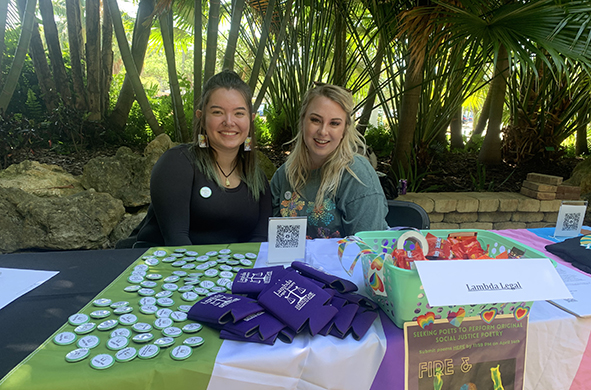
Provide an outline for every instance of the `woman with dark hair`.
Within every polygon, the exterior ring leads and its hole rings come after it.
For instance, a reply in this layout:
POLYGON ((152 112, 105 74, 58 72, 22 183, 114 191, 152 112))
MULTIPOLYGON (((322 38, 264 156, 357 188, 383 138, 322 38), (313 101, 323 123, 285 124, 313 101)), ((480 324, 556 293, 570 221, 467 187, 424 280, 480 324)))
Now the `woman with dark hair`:
POLYGON ((298 130, 293 149, 285 163, 276 172, 271 181, 271 188, 273 196, 273 211, 276 216, 286 217, 307 216, 308 220, 307 237, 312 238, 323 238, 342 237, 366 230, 387 230, 385 218, 388 211, 386 199, 375 170, 364 156, 365 144, 363 137, 357 131, 352 120, 353 100, 350 92, 341 87, 328 84, 321 84, 310 89, 304 97, 300 111, 298 130))
POLYGON ((255 132, 251 90, 235 72, 225 70, 213 76, 204 85, 199 108, 195 114, 199 120, 192 144, 184 144, 171 148, 162 155, 153 168, 150 185, 151 202, 147 215, 138 232, 135 247, 168 246, 246 242, 267 240, 268 219, 271 214, 271 195, 267 179, 257 163, 255 147, 255 132))

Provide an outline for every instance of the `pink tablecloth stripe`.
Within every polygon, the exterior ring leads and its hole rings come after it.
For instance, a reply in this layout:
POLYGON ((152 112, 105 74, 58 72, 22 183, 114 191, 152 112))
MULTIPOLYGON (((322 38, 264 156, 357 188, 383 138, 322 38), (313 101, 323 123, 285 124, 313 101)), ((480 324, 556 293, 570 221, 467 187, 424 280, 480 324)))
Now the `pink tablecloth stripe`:
MULTIPOLYGON (((553 243, 552 241, 539 237, 534 233, 530 231, 522 229, 516 229, 514 230, 510 230, 494 231, 498 234, 518 241, 538 251, 562 264, 579 272, 582 272, 575 267, 574 267, 569 263, 552 254, 545 250, 545 246, 553 243)), ((570 386, 570 390, 588 390, 591 386, 591 336, 590 336, 583 356, 576 374, 570 386)))

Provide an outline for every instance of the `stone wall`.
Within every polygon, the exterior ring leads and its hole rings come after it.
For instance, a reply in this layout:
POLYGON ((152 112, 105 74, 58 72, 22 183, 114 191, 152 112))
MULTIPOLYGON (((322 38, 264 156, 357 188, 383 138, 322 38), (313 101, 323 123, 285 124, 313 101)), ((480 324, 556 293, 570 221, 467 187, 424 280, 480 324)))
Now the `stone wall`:
POLYGON ((562 200, 539 200, 530 198, 518 193, 502 192, 442 192, 440 193, 409 193, 399 196, 397 200, 409 201, 418 204, 428 213, 431 224, 431 229, 515 229, 549 227, 555 227, 559 208, 562 200))

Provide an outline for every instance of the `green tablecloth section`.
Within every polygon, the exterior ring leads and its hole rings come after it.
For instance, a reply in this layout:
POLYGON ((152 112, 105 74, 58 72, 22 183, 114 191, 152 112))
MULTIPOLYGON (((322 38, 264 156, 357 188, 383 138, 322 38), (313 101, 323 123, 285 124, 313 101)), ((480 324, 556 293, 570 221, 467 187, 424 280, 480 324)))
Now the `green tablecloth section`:
MULTIPOLYGON (((73 331, 75 327, 66 323, 53 335, 6 376, 0 383, 1 390, 14 389, 40 390, 67 389, 107 389, 144 390, 169 388, 186 389, 190 388, 205 389, 209 382, 217 354, 223 341, 219 337, 219 332, 206 326, 198 333, 180 335, 172 347, 161 348, 159 355, 152 359, 144 360, 137 357, 132 361, 123 363, 117 362, 110 368, 102 370, 93 369, 89 363, 93 356, 104 353, 108 353, 114 356, 116 351, 107 350, 106 343, 112 330, 104 331, 95 330, 89 334, 100 337, 100 345, 91 350, 90 357, 75 363, 67 363, 64 355, 77 348, 76 343, 83 335, 79 335, 75 343, 65 346, 56 345, 53 341, 55 334, 66 331, 73 331), (204 344, 193 349, 193 353, 188 359, 181 361, 173 360, 170 356, 170 350, 191 336, 200 336, 204 338, 204 344)), ((126 280, 134 267, 145 262, 140 258, 99 294, 96 298, 109 298, 113 302, 128 301, 134 309, 132 313, 138 316, 138 322, 154 323, 156 316, 142 314, 139 310, 139 301, 142 297, 136 293, 125 292, 123 288, 131 284, 126 280)), ((243 243, 241 244, 189 246, 183 247, 190 251, 195 251, 202 255, 209 251, 218 251, 225 248, 231 249, 233 253, 258 253, 261 243, 243 243)), ((161 261, 158 265, 150 267, 148 273, 158 273, 166 277, 176 270, 181 270, 161 261)), ((176 310, 181 305, 190 305, 194 303, 182 300, 179 292, 174 292, 171 298, 176 302, 170 309, 176 310)), ((79 312, 87 314, 102 308, 94 306, 91 301, 79 312)), ((149 248, 144 255, 151 255, 154 251, 165 249, 170 255, 177 247, 149 248)), ((119 317, 112 313, 109 317, 102 319, 90 319, 97 324, 108 319, 115 319, 119 317)), ((154 340, 162 336, 160 330, 153 329, 154 340)), ((137 344, 130 340, 129 345, 139 350, 144 344, 137 344)), ((172 325, 181 327, 193 321, 187 320, 172 325)), ((161 279, 153 290, 161 291, 160 286, 164 283, 161 279)), ((203 276, 200 280, 211 280, 215 282, 219 277, 210 278, 203 276)), ((185 270, 189 273, 203 271, 185 270)), ((182 278, 177 284, 182 286, 182 278)), ((129 327, 120 325, 115 328, 129 327)), ((68 316, 75 313, 64 313, 68 316)))

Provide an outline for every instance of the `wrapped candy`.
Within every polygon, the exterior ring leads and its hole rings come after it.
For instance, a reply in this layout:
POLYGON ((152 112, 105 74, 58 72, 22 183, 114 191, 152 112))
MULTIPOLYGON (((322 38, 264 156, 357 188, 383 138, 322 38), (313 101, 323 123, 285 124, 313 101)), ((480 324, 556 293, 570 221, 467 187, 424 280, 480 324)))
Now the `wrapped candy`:
POLYGON ((443 238, 437 237, 430 233, 427 233, 426 238, 429 248, 428 253, 426 257, 432 260, 447 259, 451 259, 451 247, 449 241, 443 238))
POLYGON ((397 249, 393 250, 392 255, 394 263, 397 267, 405 269, 411 269, 410 264, 415 261, 427 260, 423 254, 422 248, 416 248, 411 251, 407 251, 403 249, 397 249))

